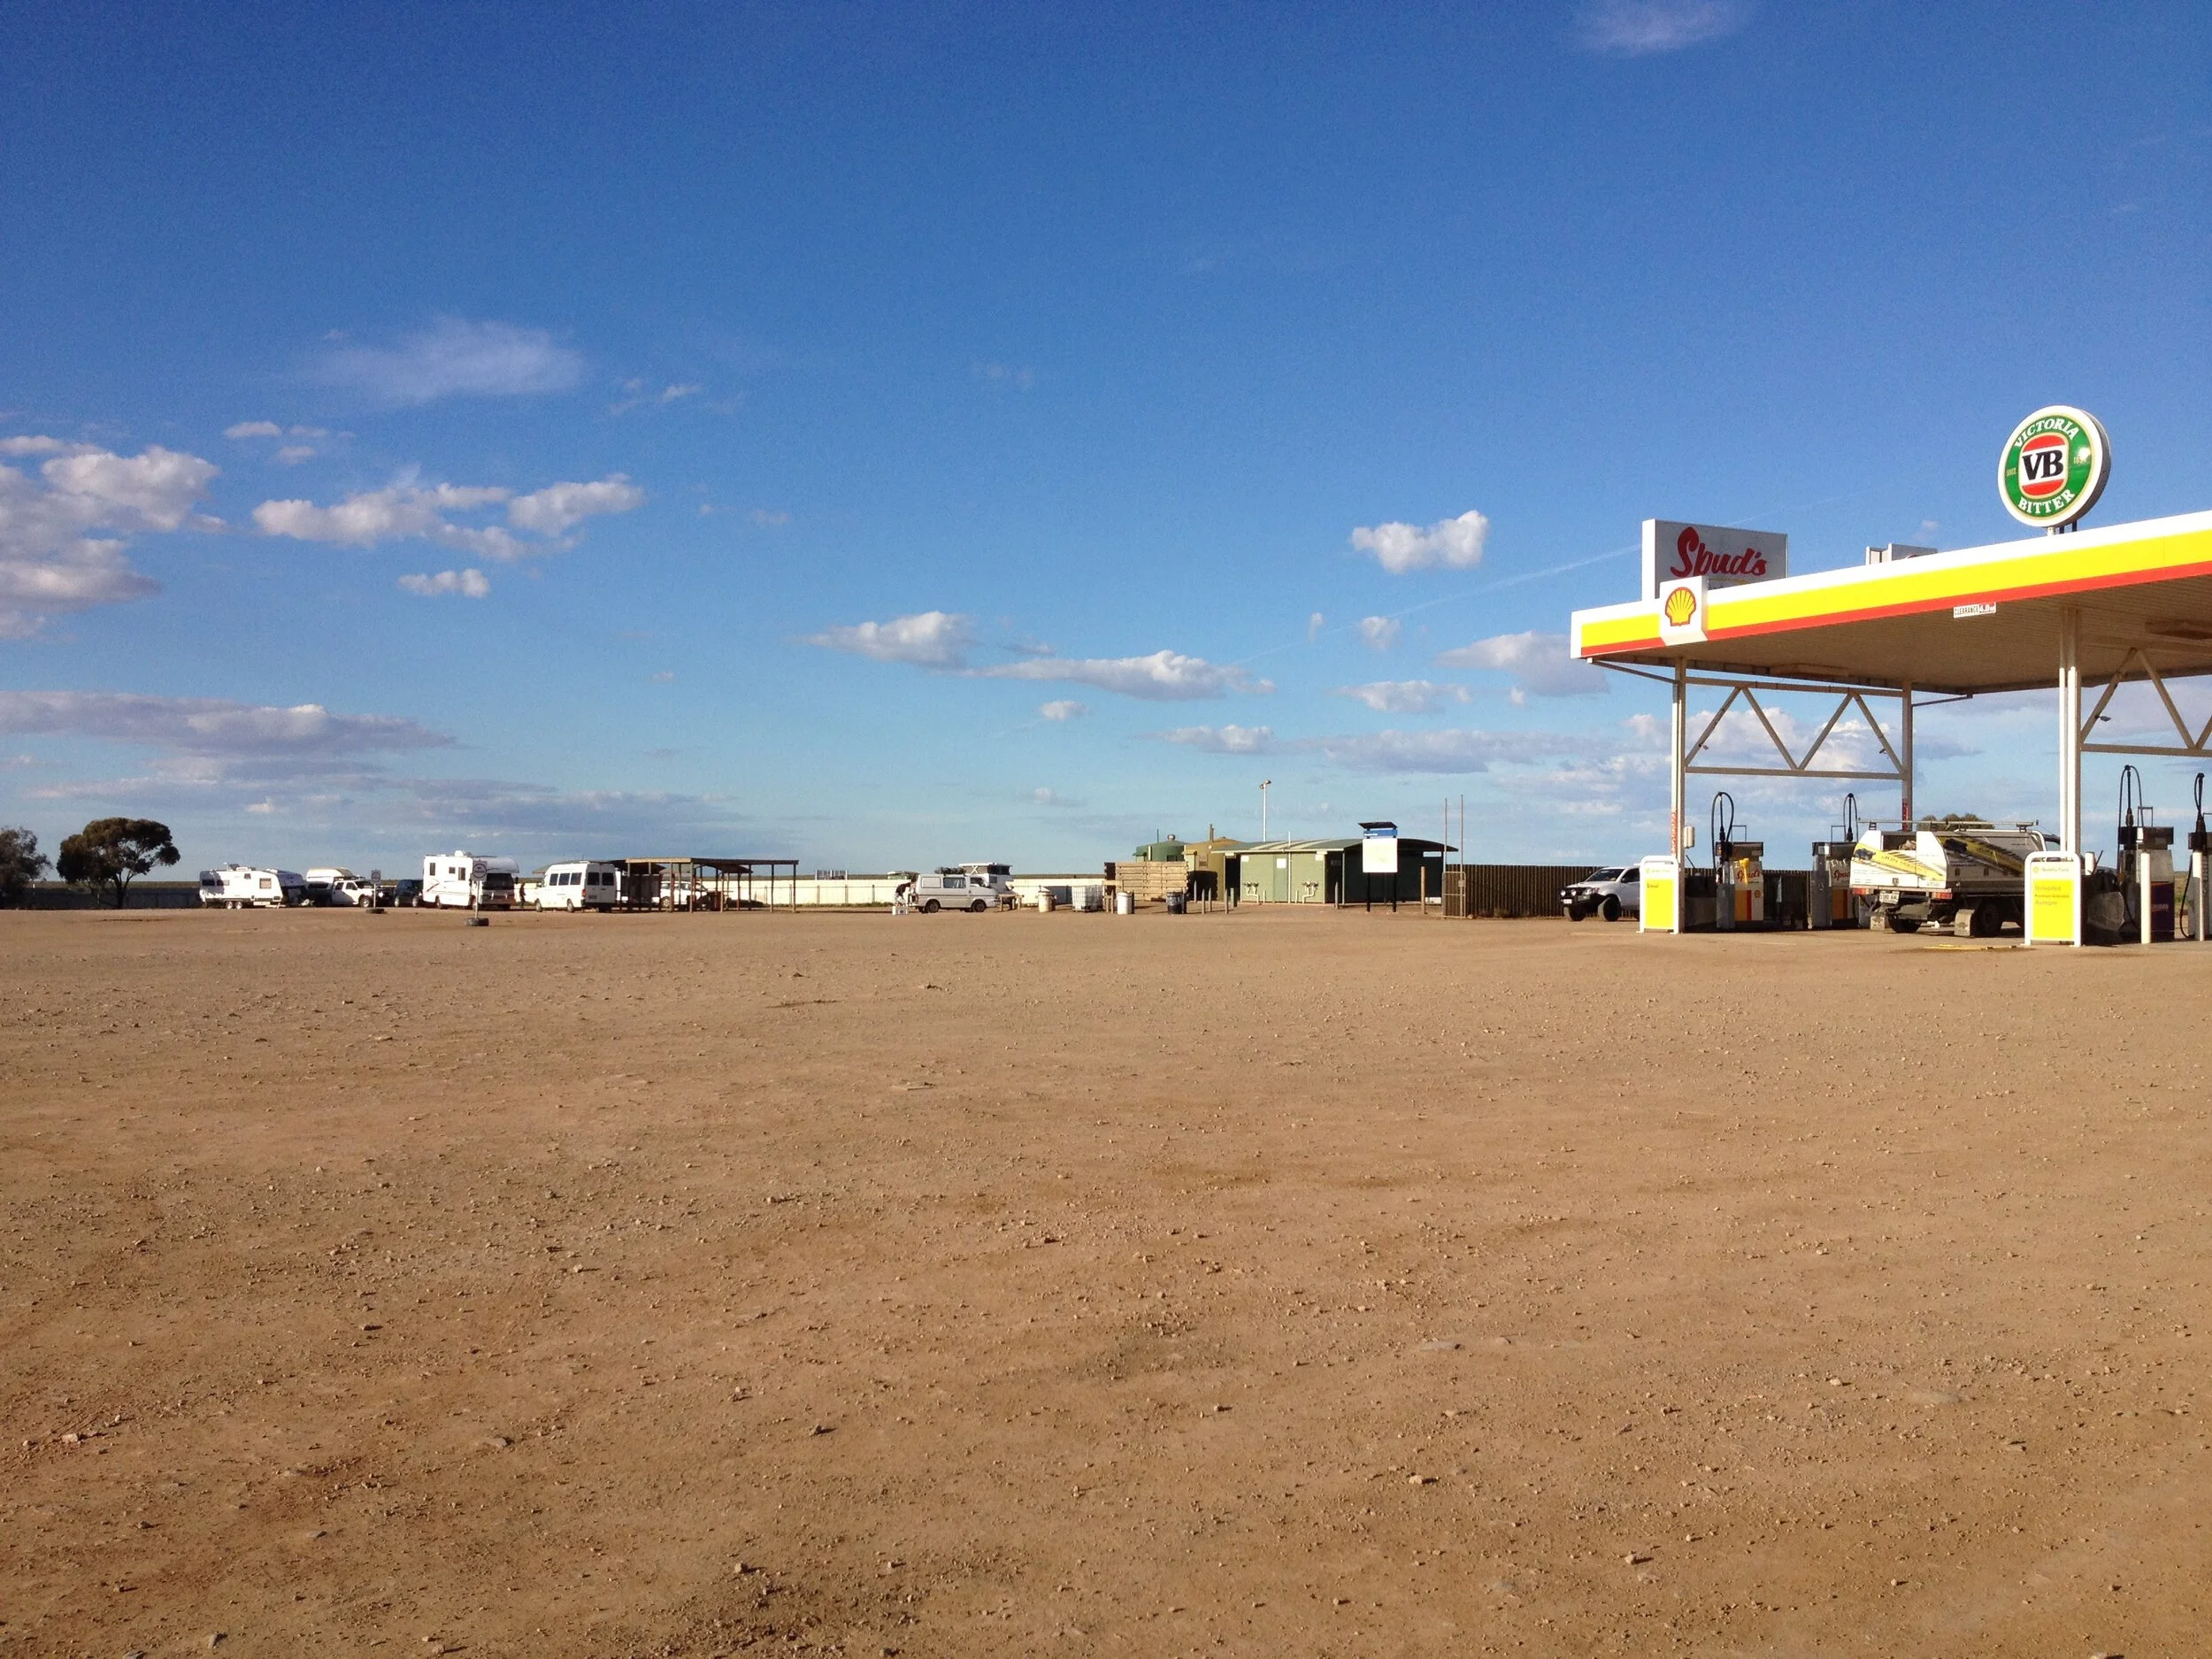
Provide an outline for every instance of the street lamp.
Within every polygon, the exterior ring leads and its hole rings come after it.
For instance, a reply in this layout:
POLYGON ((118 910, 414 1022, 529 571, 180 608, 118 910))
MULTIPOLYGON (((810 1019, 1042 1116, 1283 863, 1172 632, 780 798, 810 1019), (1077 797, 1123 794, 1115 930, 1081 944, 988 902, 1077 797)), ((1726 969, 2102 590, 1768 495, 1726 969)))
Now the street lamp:
POLYGON ((1271 786, 1271 780, 1263 780, 1260 787, 1262 798, 1263 830, 1261 840, 1265 842, 1269 838, 1268 829, 1269 815, 1269 791, 1271 786))

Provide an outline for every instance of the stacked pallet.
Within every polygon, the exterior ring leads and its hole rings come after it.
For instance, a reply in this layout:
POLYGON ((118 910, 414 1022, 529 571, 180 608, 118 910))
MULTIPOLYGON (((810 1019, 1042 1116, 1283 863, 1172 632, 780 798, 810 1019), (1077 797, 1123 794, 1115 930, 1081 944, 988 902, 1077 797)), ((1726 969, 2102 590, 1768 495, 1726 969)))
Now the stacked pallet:
POLYGON ((1170 895, 1186 893, 1189 872, 1187 862, 1178 861, 1118 861, 1108 865, 1108 878, 1119 891, 1129 894, 1139 902, 1163 900, 1170 895))

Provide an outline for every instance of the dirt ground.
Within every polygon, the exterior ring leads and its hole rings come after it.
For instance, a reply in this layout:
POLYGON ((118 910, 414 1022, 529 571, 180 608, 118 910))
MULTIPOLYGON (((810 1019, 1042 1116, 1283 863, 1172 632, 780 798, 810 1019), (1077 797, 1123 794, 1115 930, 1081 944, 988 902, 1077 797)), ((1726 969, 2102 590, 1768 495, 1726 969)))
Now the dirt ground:
POLYGON ((468 1653, 474 1655, 1409 1654, 2182 1655, 2212 1640, 2212 1463, 2200 1390, 2212 1313, 2212 1125, 2201 951, 2033 952, 1861 934, 1641 939, 1630 928, 1270 910, 1225 916, 502 918, 320 913, 0 914, 0 1655, 468 1653))

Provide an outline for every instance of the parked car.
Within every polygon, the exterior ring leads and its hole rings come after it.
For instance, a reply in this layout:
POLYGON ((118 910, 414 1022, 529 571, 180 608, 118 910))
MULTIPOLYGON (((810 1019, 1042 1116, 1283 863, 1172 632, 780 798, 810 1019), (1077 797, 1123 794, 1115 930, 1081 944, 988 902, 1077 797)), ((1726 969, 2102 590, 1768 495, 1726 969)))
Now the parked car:
POLYGON ((1640 865, 1594 869, 1588 876, 1561 889, 1559 898, 1568 919, 1577 922, 1594 914, 1609 922, 1640 915, 1640 865))

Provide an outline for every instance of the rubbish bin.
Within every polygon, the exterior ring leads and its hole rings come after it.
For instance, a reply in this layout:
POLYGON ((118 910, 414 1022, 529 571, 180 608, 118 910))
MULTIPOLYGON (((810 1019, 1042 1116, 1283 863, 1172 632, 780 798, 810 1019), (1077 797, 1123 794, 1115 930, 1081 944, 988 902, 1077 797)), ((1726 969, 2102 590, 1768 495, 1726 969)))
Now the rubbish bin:
POLYGON ((1171 914, 1179 915, 1187 913, 1187 895, 1183 894, 1170 894, 1165 896, 1165 904, 1167 911, 1171 914))
POLYGON ((1115 904, 1116 914, 1122 916, 1133 916, 1134 909, 1133 895, 1125 891, 1116 893, 1115 904))

